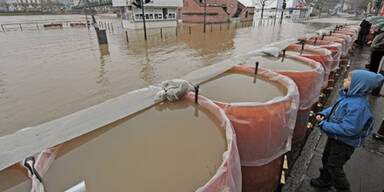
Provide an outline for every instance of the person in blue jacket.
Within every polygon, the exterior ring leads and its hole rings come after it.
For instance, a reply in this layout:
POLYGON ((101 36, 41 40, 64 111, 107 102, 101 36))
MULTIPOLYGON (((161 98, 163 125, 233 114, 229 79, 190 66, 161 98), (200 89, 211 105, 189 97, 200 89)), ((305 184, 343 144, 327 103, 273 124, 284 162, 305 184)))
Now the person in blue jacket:
POLYGON ((361 146, 366 136, 371 133, 373 126, 373 117, 369 103, 366 96, 374 89, 380 85, 384 78, 381 74, 376 74, 372 72, 361 70, 354 70, 348 74, 348 78, 344 79, 344 89, 339 92, 340 96, 332 107, 330 107, 319 113, 316 117, 322 130, 327 134, 328 138, 322 157, 322 162, 323 166, 320 170, 320 177, 311 179, 311 185, 315 187, 329 187, 334 186, 339 191, 350 191, 350 184, 347 179, 343 168, 344 164, 349 160, 356 148, 361 146))

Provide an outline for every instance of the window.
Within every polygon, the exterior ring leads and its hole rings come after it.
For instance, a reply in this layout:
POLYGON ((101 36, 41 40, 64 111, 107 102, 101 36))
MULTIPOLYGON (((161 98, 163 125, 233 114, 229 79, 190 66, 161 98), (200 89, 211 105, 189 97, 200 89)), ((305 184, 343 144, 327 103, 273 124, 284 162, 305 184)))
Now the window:
POLYGON ((156 19, 160 18, 158 16, 158 14, 154 14, 154 18, 156 19))
POLYGON ((153 19, 153 14, 150 14, 149 17, 149 19, 153 19))
POLYGON ((136 14, 135 17, 136 20, 142 20, 143 16, 142 14, 136 14))
POLYGON ((145 14, 145 19, 149 19, 149 14, 145 14))
POLYGON ((167 8, 163 8, 163 11, 164 19, 167 19, 168 13, 168 9, 167 8))
POLYGON ((168 18, 170 19, 174 19, 175 17, 175 13, 169 13, 168 18))

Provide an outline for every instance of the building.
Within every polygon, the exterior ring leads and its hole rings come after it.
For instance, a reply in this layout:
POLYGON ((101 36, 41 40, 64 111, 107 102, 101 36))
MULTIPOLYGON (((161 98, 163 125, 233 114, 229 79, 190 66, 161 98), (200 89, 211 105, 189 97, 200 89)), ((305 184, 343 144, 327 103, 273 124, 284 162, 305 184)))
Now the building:
POLYGON ((56 0, 7 0, 8 7, 9 11, 37 11, 50 12, 56 10, 58 7, 58 2, 57 4, 56 0))
POLYGON ((144 17, 141 9, 133 5, 134 0, 113 0, 112 2, 114 7, 121 7, 121 14, 122 24, 124 28, 133 29, 143 29, 143 16, 145 19, 147 28, 173 27, 177 27, 177 22, 180 10, 182 6, 181 1, 177 0, 165 0, 150 2, 144 5, 144 12, 145 10, 144 17))
POLYGON ((40 11, 41 9, 41 0, 8 0, 7 2, 10 11, 40 11))
POLYGON ((182 17, 183 22, 192 23, 204 23, 204 15, 206 15, 206 23, 224 23, 234 21, 253 21, 254 11, 254 5, 252 1, 248 0, 205 0, 188 0, 183 0, 182 17))
POLYGON ((69 6, 72 7, 77 7, 79 5, 80 1, 81 0, 69 0, 69 6))

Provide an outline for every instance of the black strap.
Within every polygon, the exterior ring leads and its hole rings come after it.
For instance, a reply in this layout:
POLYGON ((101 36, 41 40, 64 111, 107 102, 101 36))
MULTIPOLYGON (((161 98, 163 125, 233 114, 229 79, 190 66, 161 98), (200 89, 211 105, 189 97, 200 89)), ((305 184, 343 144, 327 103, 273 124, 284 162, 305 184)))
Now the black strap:
POLYGON ((35 157, 33 156, 29 156, 31 157, 26 158, 24 162, 24 166, 28 168, 32 176, 35 175, 38 180, 44 185, 43 179, 42 178, 38 172, 35 168, 35 157), (32 161, 32 164, 31 165, 27 162, 30 161, 32 161))

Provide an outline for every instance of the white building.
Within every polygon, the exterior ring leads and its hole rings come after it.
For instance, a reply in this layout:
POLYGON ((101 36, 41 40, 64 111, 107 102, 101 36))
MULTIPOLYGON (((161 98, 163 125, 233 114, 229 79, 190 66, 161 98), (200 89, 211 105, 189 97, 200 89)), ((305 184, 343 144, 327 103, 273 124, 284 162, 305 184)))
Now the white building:
POLYGON ((41 7, 42 3, 41 0, 7 0, 7 3, 9 7, 10 12, 11 11, 19 11, 32 10, 36 10, 34 11, 40 10, 42 6, 41 7))
MULTIPOLYGON (((275 9, 277 6, 279 10, 280 9, 282 8, 283 0, 268 0, 267 2, 266 0, 265 7, 263 8, 267 9, 271 9, 271 8, 275 9)), ((305 4, 303 0, 286 0, 286 8, 296 8, 296 6, 301 4, 303 5, 305 4)), ((258 9, 261 9, 261 4, 259 0, 256 0, 256 4, 255 2, 256 7, 254 8, 258 9)))
MULTIPOLYGON (((146 26, 148 28, 153 28, 177 26, 177 18, 179 18, 180 12, 182 5, 182 1, 178 0, 156 0, 155 2, 151 2, 144 5, 145 16, 146 26)), ((143 28, 143 18, 142 9, 137 8, 132 4, 135 0, 112 0, 113 6, 116 7, 121 7, 122 12, 121 15, 122 23, 124 28, 133 29, 139 29, 143 28)))
POLYGON ((80 0, 69 0, 69 3, 70 7, 75 7, 79 5, 80 0))

